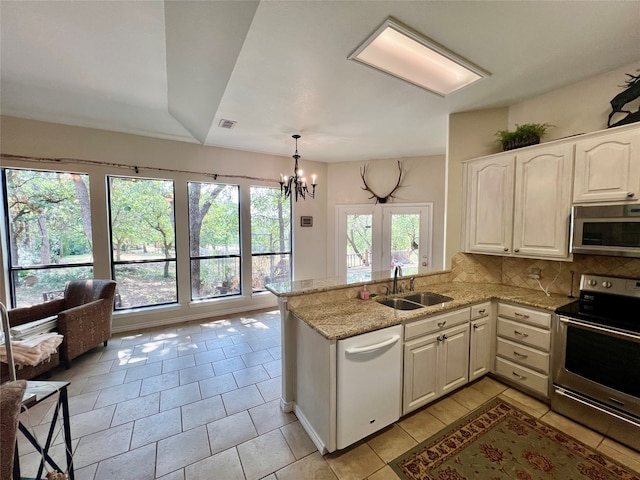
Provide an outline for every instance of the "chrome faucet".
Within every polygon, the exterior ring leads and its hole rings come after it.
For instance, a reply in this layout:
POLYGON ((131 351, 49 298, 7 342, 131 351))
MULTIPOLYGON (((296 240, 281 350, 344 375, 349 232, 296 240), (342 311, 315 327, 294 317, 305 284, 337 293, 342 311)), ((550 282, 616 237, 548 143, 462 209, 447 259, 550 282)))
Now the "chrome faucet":
POLYGON ((413 292, 415 288, 415 279, 416 278, 412 277, 410 279, 410 291, 413 292))
POLYGON ((397 280, 398 274, 402 277, 402 269, 400 265, 395 266, 394 274, 393 287, 392 293, 395 294, 399 293, 398 288, 398 284, 397 280))

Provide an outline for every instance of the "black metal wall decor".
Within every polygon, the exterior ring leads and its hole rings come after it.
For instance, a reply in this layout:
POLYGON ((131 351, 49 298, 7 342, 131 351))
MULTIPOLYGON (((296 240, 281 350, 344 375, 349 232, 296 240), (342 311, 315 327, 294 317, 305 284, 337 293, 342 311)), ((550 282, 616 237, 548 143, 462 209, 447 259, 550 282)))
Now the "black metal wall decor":
POLYGON ((390 193, 385 196, 379 196, 368 187, 365 177, 367 165, 366 164, 362 167, 360 171, 362 179, 364 183, 364 187, 361 187, 362 189, 371 193, 373 195, 368 198, 371 199, 376 198, 375 203, 385 204, 390 198, 394 198, 393 194, 400 186, 403 171, 402 170, 401 162, 398 160, 397 162, 399 170, 399 174, 398 179, 396 185, 390 193))
POLYGON ((640 121, 640 108, 635 112, 623 109, 627 104, 640 97, 640 75, 625 74, 629 77, 626 81, 625 84, 620 87, 626 87, 624 91, 615 96, 610 102, 612 110, 608 118, 608 126, 609 128, 632 123, 640 121), (612 118, 617 113, 627 113, 627 115, 622 119, 612 124, 611 122, 612 118))

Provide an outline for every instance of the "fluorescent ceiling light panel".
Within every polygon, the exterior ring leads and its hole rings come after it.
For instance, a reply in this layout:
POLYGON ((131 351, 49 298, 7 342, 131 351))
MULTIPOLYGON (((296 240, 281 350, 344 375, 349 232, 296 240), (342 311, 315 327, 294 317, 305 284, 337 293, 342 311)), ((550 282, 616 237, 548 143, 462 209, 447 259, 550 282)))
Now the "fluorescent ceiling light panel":
POLYGON ((442 96, 445 96, 461 88, 490 75, 490 73, 452 52, 441 45, 404 25, 390 17, 347 58, 362 63, 442 96))

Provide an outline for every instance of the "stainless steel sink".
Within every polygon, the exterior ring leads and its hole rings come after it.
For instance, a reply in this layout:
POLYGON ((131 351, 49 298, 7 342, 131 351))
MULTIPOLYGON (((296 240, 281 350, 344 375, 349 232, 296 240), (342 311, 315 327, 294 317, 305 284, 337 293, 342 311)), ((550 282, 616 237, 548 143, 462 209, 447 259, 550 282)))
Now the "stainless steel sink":
POLYGON ((426 292, 411 295, 403 297, 403 299, 420 304, 423 306, 429 306, 448 302, 454 299, 450 297, 430 292, 426 292))
POLYGON ((381 304, 399 310, 412 310, 422 308, 424 307, 424 305, 407 300, 403 298, 387 298, 389 299, 379 300, 377 301, 381 304))

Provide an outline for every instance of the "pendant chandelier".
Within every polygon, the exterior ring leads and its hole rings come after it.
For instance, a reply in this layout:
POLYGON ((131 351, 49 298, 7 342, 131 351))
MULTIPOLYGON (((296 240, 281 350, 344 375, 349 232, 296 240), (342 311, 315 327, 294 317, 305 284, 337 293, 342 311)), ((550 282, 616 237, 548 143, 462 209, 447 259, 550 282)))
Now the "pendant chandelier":
POLYGON ((315 190, 317 185, 316 180, 316 175, 313 173, 311 184, 312 190, 309 192, 305 177, 303 177, 303 171, 299 169, 299 165, 298 163, 300 156, 298 153, 297 145, 298 139, 302 137, 297 134, 291 135, 295 140, 296 145, 293 157, 295 161, 294 170, 294 175, 289 177, 280 174, 280 181, 281 193, 285 198, 289 198, 293 192, 296 202, 300 196, 300 198, 305 199, 307 195, 311 198, 315 198, 315 190))

